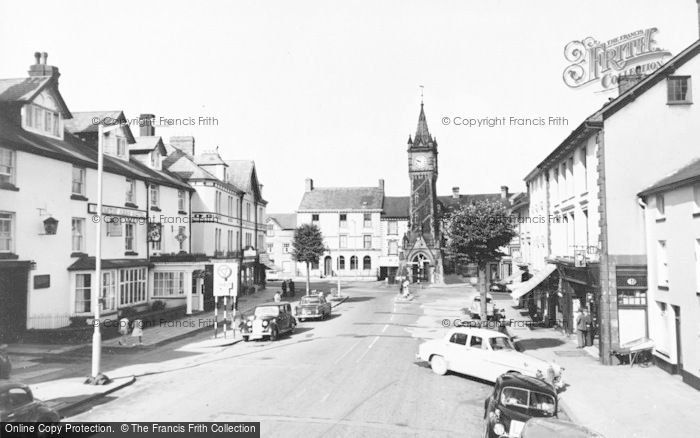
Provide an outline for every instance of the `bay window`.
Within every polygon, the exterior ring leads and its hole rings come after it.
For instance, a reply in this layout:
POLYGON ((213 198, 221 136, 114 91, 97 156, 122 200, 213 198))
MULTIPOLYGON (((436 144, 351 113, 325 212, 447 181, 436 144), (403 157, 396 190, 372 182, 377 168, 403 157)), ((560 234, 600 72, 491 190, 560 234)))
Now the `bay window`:
POLYGON ((131 305, 146 301, 146 268, 131 268, 119 270, 119 305, 124 306, 131 305))
POLYGON ((185 272, 154 272, 154 286, 153 297, 172 297, 183 296, 185 293, 185 272))

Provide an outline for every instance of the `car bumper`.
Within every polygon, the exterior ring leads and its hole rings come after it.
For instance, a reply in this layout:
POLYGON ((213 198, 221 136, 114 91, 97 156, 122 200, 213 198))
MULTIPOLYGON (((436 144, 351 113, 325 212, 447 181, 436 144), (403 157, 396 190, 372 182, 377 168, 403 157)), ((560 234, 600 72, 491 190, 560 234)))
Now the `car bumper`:
POLYGON ((297 318, 304 319, 320 319, 324 316, 321 314, 302 314, 304 313, 297 315, 297 318))

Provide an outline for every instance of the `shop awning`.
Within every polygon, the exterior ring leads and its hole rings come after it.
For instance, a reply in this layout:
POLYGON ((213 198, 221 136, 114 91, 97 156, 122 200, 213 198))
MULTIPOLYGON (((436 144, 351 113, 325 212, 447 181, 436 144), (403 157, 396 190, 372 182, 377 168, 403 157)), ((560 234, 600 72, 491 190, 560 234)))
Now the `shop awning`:
MULTIPOLYGON (((102 259, 101 269, 105 270, 138 267, 151 267, 152 265, 148 259, 102 259)), ((95 270, 95 257, 81 257, 68 267, 68 271, 88 271, 95 270)))
POLYGON ((556 269, 556 265, 552 264, 547 264, 542 271, 535 273, 532 278, 531 278, 525 282, 519 284, 517 288, 514 288, 511 295, 512 299, 516 302, 522 297, 531 291, 540 284, 552 274, 556 269))
POLYGON ((262 265, 264 269, 275 272, 281 272, 284 270, 283 269, 270 262, 265 262, 267 263, 261 263, 261 267, 262 265))

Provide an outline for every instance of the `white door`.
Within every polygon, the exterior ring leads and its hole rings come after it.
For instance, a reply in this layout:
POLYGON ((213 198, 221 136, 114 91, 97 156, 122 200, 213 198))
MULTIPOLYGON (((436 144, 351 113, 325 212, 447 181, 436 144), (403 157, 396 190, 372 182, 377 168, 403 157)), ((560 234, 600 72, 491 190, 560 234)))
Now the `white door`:
POLYGON ((467 347, 466 346, 468 335, 464 333, 455 332, 450 338, 447 347, 446 361, 450 370, 461 373, 466 373, 468 361, 467 347))
POLYGON ((469 341, 467 347, 467 352, 468 360, 465 374, 487 380, 493 381, 492 375, 493 373, 493 364, 487 359, 490 352, 487 348, 487 339, 480 336, 470 335, 469 341))

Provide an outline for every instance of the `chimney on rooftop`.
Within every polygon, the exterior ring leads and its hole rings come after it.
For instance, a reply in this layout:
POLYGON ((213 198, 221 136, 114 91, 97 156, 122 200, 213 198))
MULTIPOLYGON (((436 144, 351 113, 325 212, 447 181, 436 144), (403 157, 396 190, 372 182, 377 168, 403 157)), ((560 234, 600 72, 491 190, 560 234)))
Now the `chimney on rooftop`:
POLYGON ((306 178, 305 183, 305 192, 311 192, 313 189, 313 180, 310 178, 306 178))
POLYGON ((459 187, 453 187, 452 190, 452 197, 455 199, 459 199, 459 187))
POLYGON ((142 114, 139 116, 140 136, 144 137, 149 136, 155 136, 155 128, 154 123, 155 115, 151 114, 142 114))
POLYGON ((175 137, 170 137, 169 141, 170 145, 182 151, 190 156, 195 157, 195 138, 192 136, 173 136, 175 137))
POLYGON ((618 75, 618 96, 622 94, 631 88, 643 79, 646 76, 642 74, 641 66, 636 66, 634 74, 623 75, 625 74, 618 75))
POLYGON ((47 60, 48 56, 47 52, 39 53, 41 52, 35 52, 34 55, 35 59, 35 63, 31 65, 28 72, 29 76, 53 76, 57 78, 60 76, 58 68, 47 64, 47 60))
POLYGON ((384 191, 384 179, 379 179, 378 182, 378 186, 381 191, 384 191))
POLYGON ((501 199, 506 200, 508 199, 509 194, 509 190, 508 186, 502 186, 500 187, 501 193, 501 199))

